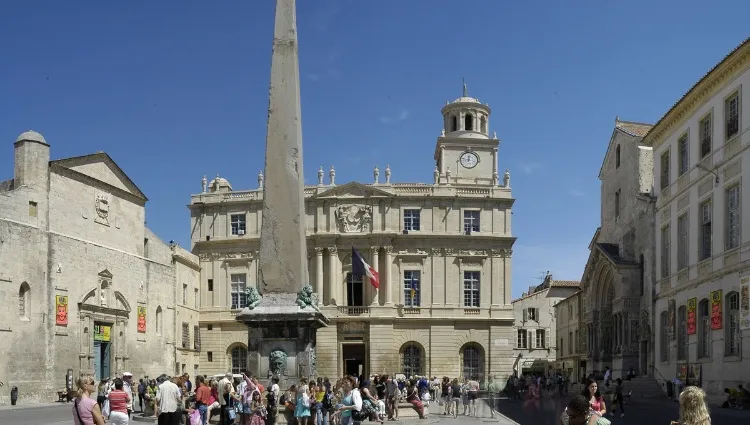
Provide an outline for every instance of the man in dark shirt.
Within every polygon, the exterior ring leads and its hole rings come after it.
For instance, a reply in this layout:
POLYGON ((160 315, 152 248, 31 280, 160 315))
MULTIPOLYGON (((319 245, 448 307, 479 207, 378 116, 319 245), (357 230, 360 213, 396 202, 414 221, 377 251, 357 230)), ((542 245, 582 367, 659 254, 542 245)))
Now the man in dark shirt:
POLYGON ((192 382, 188 379, 190 378, 188 373, 185 373, 183 376, 187 390, 189 393, 192 392, 192 382))

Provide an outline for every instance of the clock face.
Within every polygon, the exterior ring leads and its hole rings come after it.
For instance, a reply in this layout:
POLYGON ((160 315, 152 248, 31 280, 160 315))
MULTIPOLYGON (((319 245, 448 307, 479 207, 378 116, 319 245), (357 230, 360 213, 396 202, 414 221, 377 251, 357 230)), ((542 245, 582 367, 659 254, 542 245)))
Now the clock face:
POLYGON ((471 152, 466 152, 461 155, 460 160, 461 165, 466 168, 470 169, 475 167, 478 163, 479 162, 478 157, 475 153, 471 152))

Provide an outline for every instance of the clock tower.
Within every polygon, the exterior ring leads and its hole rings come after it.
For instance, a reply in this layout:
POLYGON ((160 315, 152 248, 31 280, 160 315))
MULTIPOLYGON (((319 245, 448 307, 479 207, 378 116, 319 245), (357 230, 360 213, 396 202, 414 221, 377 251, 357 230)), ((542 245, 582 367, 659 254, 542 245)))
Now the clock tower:
POLYGON ((492 109, 486 104, 482 104, 479 100, 468 95, 466 84, 464 83, 462 96, 446 104, 441 110, 444 120, 443 130, 437 140, 435 152, 437 184, 466 184, 496 186, 500 184, 502 177, 498 170, 497 161, 499 141, 496 137, 489 134, 489 117, 492 109))

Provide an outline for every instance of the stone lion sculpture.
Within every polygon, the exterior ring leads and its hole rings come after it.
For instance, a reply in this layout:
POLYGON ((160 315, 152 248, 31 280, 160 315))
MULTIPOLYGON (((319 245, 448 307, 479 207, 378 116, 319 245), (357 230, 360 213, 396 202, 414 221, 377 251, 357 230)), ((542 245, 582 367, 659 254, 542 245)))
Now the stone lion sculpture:
POLYGON ((259 293, 256 288, 251 286, 251 287, 246 288, 245 292, 247 300, 247 307, 250 309, 257 307, 261 300, 261 297, 259 293))
POLYGON ((298 292, 296 302, 299 307, 304 309, 309 306, 317 310, 316 299, 314 295, 312 285, 306 285, 298 292))
POLYGON ((269 358, 269 369, 274 375, 278 375, 283 374, 286 370, 286 362, 288 357, 287 353, 280 349, 278 349, 271 352, 269 358))

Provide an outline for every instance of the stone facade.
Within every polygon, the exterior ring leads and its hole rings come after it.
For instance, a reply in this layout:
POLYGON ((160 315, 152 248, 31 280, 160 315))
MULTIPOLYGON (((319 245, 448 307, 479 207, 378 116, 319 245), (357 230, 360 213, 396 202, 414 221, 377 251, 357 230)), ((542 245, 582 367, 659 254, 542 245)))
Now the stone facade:
POLYGON ((582 280, 582 331, 585 335, 584 348, 586 355, 586 374, 603 372, 605 367, 610 367, 616 377, 631 368, 642 374, 650 373, 653 344, 651 304, 653 281, 653 217, 654 201, 651 195, 653 180, 652 149, 642 143, 642 138, 652 127, 647 124, 623 121, 617 118, 599 176, 601 183, 601 227, 597 229, 589 247, 591 253, 585 268, 582 280))
POLYGON ((524 293, 520 298, 513 301, 514 327, 515 336, 514 349, 514 369, 516 373, 534 373, 547 375, 553 368, 559 346, 555 312, 555 305, 580 289, 580 282, 568 281, 554 281, 552 275, 547 274, 542 284, 535 287, 531 287, 528 293, 524 293))
MULTIPOLYGON (((82 373, 111 376, 130 370, 135 376, 154 375, 175 370, 175 268, 172 258, 179 257, 192 261, 193 281, 198 282, 197 257, 162 242, 145 227, 145 196, 105 152, 50 162, 50 147, 42 136, 34 132, 26 132, 16 140, 14 179, 0 183, 0 294, 10 307, 0 310, 0 330, 5 346, 0 364, 0 381, 7 387, 18 386, 21 403, 56 400, 56 391, 65 388, 68 370, 75 377, 82 373), (138 318, 145 310, 145 323, 138 318)), ((8 394, 5 390, 0 397, 0 405, 8 402, 8 394)))
POLYGON ((581 324, 581 292, 577 291, 573 295, 561 300, 554 306, 555 310, 557 342, 557 360, 555 363, 555 369, 561 371, 565 377, 570 379, 571 383, 580 382, 585 376, 585 366, 581 367, 580 361, 585 355, 582 351, 584 334, 581 324))
MULTIPOLYGON (((443 107, 444 127, 435 149, 436 166, 432 183, 392 183, 390 167, 373 169, 373 184, 352 182, 337 186, 335 170, 318 169, 318 185, 305 187, 306 229, 310 282, 320 300, 320 307, 331 323, 318 331, 316 354, 318 375, 334 377, 350 373, 397 373, 458 376, 508 376, 512 366, 511 253, 515 239, 511 232, 511 206, 510 173, 498 173, 498 140, 488 132, 490 107, 466 95, 443 107), (380 290, 351 274, 352 246, 380 273, 380 290)), ((247 301, 243 291, 258 284, 258 258, 264 178, 260 173, 256 190, 234 191, 225 178, 203 179, 202 192, 191 197, 192 252, 201 258, 201 370, 211 374, 246 369, 247 327, 234 318, 247 301)))
POLYGON ((744 184, 744 168, 750 168, 750 107, 750 57, 750 39, 748 39, 696 84, 655 126, 643 141, 654 148, 656 212, 655 228, 657 281, 655 290, 656 340, 657 351, 654 364, 660 380, 677 378, 697 381, 714 400, 722 400, 724 387, 734 388, 750 381, 750 317, 747 285, 741 289, 741 281, 750 275, 750 226, 745 226, 745 218, 750 216, 750 185, 744 184), (684 377, 685 370, 693 372, 684 377))

